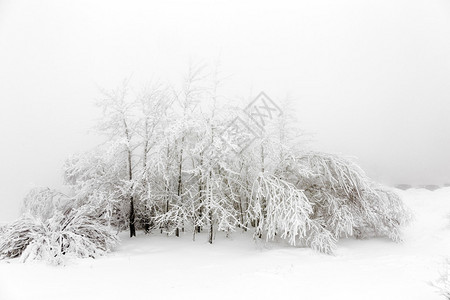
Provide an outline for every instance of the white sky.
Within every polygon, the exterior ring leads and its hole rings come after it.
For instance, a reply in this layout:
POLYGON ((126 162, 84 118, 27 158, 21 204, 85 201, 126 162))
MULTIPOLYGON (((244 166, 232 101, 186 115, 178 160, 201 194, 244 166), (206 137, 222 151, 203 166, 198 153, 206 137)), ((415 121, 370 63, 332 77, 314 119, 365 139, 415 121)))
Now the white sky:
POLYGON ((98 112, 92 104, 99 95, 97 86, 113 88, 124 78, 131 76, 136 86, 157 77, 178 83, 191 60, 210 62, 220 58, 223 73, 231 76, 226 83, 224 92, 227 96, 248 99, 262 90, 275 100, 289 96, 294 101, 303 130, 316 133, 314 148, 357 157, 359 162, 371 177, 385 183, 440 184, 450 181, 450 2, 446 0, 365 0, 263 1, 34 1, 0 0, 0 221, 9 221, 17 217, 20 201, 30 187, 42 185, 56 187, 61 185, 61 164, 68 155, 88 149, 96 144, 97 138, 86 133, 94 125, 98 112))

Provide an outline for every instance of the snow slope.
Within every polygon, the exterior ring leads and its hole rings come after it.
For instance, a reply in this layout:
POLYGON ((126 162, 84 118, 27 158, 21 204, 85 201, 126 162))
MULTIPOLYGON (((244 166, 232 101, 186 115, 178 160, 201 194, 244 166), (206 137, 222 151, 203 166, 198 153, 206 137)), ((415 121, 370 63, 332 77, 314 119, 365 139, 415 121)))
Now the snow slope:
POLYGON ((122 245, 113 254, 97 260, 89 259, 72 261, 63 267, 54 267, 41 262, 21 264, 16 259, 8 262, 0 261, 0 300, 36 299, 149 299, 153 298, 168 299, 281 299, 285 298, 296 299, 442 299, 428 283, 437 278, 445 256, 450 255, 450 187, 432 192, 420 189, 404 191, 398 191, 415 215, 415 220, 405 231, 403 243, 397 244, 385 239, 356 240, 351 238, 341 240, 334 256, 323 255, 306 248, 296 248, 280 243, 254 243, 249 234, 235 233, 228 239, 219 235, 213 245, 208 245, 206 235, 199 235, 196 242, 192 242, 192 236, 187 233, 180 238, 154 234, 150 236, 141 234, 136 238, 128 239, 124 233, 122 245))

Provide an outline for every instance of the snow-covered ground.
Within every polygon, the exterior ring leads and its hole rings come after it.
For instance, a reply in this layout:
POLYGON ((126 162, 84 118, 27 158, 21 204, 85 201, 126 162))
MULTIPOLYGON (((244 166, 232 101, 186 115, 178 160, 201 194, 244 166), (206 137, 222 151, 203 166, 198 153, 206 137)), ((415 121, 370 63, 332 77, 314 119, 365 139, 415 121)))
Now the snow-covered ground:
POLYGON ((71 261, 67 266, 57 267, 38 262, 22 264, 16 260, 0 262, 0 300, 37 299, 195 299, 308 299, 443 299, 429 283, 438 277, 444 258, 450 255, 450 188, 445 188, 433 192, 421 189, 398 191, 415 216, 413 223, 405 229, 404 242, 397 244, 382 238, 366 240, 342 239, 334 256, 323 255, 306 248, 296 248, 280 243, 254 243, 249 234, 235 233, 228 239, 219 235, 213 245, 208 244, 206 235, 197 235, 197 242, 192 242, 192 236, 187 233, 180 238, 155 234, 129 239, 123 234, 121 246, 108 256, 97 260, 90 259, 71 261))

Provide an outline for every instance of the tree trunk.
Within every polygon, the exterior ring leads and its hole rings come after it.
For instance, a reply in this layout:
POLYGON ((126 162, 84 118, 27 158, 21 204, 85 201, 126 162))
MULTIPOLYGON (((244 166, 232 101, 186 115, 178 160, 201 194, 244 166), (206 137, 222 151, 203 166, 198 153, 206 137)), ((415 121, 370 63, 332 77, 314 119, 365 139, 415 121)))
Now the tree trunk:
MULTIPOLYGON (((199 183, 199 202, 200 202, 198 215, 198 219, 201 220, 203 215, 203 206, 202 208, 203 200, 203 189, 204 189, 202 176, 203 176, 202 170, 201 172, 200 170, 199 183)), ((200 225, 197 225, 194 231, 196 230, 199 234, 200 233, 202 228, 201 227, 200 225)), ((203 167, 203 154, 202 152, 200 162, 200 166, 203 167)))
MULTIPOLYGON (((148 124, 148 118, 146 118, 145 121, 145 139, 143 151, 143 164, 142 168, 143 176, 144 183, 143 184, 145 187, 147 192, 148 184, 147 186, 148 181, 147 168, 147 157, 149 141, 148 124)), ((148 208, 148 198, 147 198, 145 206, 144 225, 144 230, 147 235, 150 231, 150 227, 151 213, 149 209, 148 208)))
MULTIPOLYGON (((132 173, 132 156, 130 144, 131 142, 131 138, 127 123, 124 116, 123 120, 123 124, 125 129, 125 134, 127 141, 128 166, 128 170, 129 180, 131 182, 133 178, 132 173)), ((136 236, 135 223, 135 215, 134 204, 134 200, 132 194, 133 186, 132 184, 130 191, 131 192, 130 201, 129 223, 130 231, 130 237, 136 236)))
MULTIPOLYGON (((179 166, 178 183, 178 187, 177 192, 179 199, 179 200, 182 204, 181 194, 182 196, 182 174, 183 156, 183 150, 185 138, 183 135, 181 142, 181 145, 179 161, 179 166)), ((179 237, 179 229, 177 226, 175 235, 178 237, 179 237)), ((178 224, 177 225, 178 227, 178 224)))
MULTIPOLYGON (((165 213, 166 215, 169 211, 169 207, 170 203, 169 204, 170 199, 169 195, 170 191, 170 184, 169 180, 165 180, 165 192, 166 198, 165 209, 165 213)), ((167 148, 166 156, 167 160, 166 169, 166 173, 167 177, 169 173, 169 168, 170 168, 169 164, 170 160, 170 147, 168 143, 167 148)), ((165 225, 164 225, 167 232, 169 230, 169 226, 168 222, 165 222, 165 225)), ((162 234, 163 230, 161 227, 161 232, 162 234)))
MULTIPOLYGON (((130 196, 130 211, 129 215, 130 237, 136 236, 135 223, 135 217, 134 200, 133 196, 130 196)), ((132 151, 128 150, 128 155, 129 175, 129 179, 131 182, 132 178, 132 174, 131 157, 131 152, 132 151)))
POLYGON ((210 209, 209 216, 210 220, 209 237, 209 243, 212 244, 213 242, 213 231, 214 227, 213 216, 212 212, 210 209))
MULTIPOLYGON (((267 202, 265 197, 262 197, 261 201, 262 215, 262 219, 265 220, 266 220, 267 216, 267 212, 266 214, 267 208, 267 202)), ((264 174, 265 170, 264 166, 265 162, 265 158, 264 147, 262 143, 261 145, 261 170, 262 176, 266 177, 265 176, 264 174)), ((262 220, 258 218, 257 222, 259 227, 259 225, 262 220)), ((259 238, 262 238, 261 232, 259 235, 259 238)))
POLYGON ((130 237, 136 236, 135 223, 135 218, 134 201, 133 196, 131 196, 130 199, 130 215, 129 219, 130 225, 130 237))
POLYGON ((213 242, 213 237, 214 223, 212 210, 211 203, 212 191, 211 182, 212 176, 212 172, 211 170, 209 171, 208 188, 207 188, 209 195, 208 212, 210 222, 209 235, 209 243, 212 244, 213 242))

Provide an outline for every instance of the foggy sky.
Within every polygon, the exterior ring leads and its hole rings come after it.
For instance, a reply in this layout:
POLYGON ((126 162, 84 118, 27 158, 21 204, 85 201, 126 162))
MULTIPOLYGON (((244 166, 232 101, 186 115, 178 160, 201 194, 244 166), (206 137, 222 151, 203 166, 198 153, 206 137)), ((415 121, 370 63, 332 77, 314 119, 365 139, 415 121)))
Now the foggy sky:
POLYGON ((131 77, 135 87, 157 78, 179 83, 191 60, 210 63, 220 59, 222 73, 228 75, 222 92, 229 98, 249 99, 264 90, 273 100, 288 98, 293 100, 302 129, 315 134, 313 147, 320 150, 354 156, 371 177, 384 183, 442 184, 450 181, 450 2, 445 0, 389 0, 367 1, 356 0, 274 1, 60 1, 0 1, 0 222, 17 218, 19 204, 28 189, 34 186, 61 187, 61 163, 71 154, 93 148, 99 138, 87 132, 94 126, 99 114, 93 104, 99 96, 98 87, 114 88, 126 77, 131 77))

